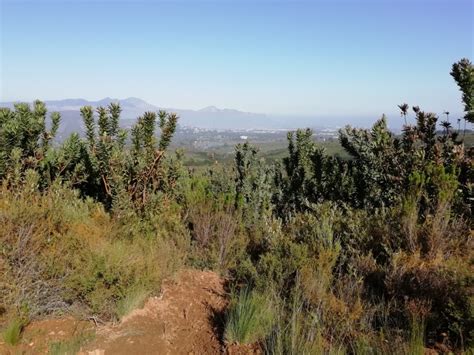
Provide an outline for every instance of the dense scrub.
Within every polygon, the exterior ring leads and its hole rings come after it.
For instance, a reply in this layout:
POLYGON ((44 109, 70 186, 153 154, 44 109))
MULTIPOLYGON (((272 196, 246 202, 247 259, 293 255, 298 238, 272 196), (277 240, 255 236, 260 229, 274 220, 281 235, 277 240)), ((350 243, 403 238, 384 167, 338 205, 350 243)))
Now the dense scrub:
MULTIPOLYGON (((86 130, 85 139, 73 134, 63 145, 55 146, 52 141, 61 119, 55 112, 48 123, 45 104, 36 101, 32 107, 19 103, 14 110, 0 110, 0 223, 0 305, 5 319, 14 319, 16 323, 48 314, 70 312, 105 320, 120 318, 151 293, 159 290, 160 280, 185 263, 194 267, 214 269, 228 277, 232 295, 224 333, 228 342, 258 342, 267 353, 421 353, 424 346, 461 350, 474 346, 474 279, 472 234, 474 186, 473 150, 464 146, 462 132, 443 121, 443 132, 436 131, 438 117, 413 106, 413 118, 409 117, 409 105, 399 105, 406 124, 400 137, 389 131, 384 116, 369 130, 346 127, 340 131, 340 141, 350 159, 330 156, 313 141, 311 129, 288 133, 288 155, 282 161, 266 162, 249 142, 236 146, 234 167, 216 165, 202 172, 185 171, 181 163, 181 154, 166 152, 177 124, 177 116, 164 112, 144 114, 129 132, 119 129, 120 107, 113 104, 106 108, 84 107, 81 112, 86 130)), ((452 74, 462 91, 467 121, 472 121, 474 70, 467 59, 453 65, 452 74)))

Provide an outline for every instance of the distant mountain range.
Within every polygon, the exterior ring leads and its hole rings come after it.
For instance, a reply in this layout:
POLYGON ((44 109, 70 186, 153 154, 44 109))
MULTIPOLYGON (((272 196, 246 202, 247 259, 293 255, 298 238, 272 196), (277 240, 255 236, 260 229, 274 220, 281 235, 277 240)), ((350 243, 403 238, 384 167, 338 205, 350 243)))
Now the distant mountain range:
MULTIPOLYGON (((83 132, 82 123, 79 111, 81 107, 88 105, 95 107, 106 106, 112 102, 120 103, 122 110, 122 126, 131 126, 136 119, 146 111, 157 111, 161 109, 179 114, 179 125, 198 128, 223 130, 228 129, 239 130, 262 129, 291 129, 308 127, 315 128, 323 128, 328 127, 335 128, 349 123, 349 119, 345 117, 316 117, 281 115, 273 115, 245 112, 233 109, 221 109, 214 106, 209 106, 199 110, 180 109, 161 107, 151 104, 139 98, 116 99, 108 97, 97 101, 90 101, 82 99, 45 100, 49 112, 58 111, 62 114, 62 124, 60 130, 60 135, 66 135, 74 131, 83 132)), ((368 118, 351 119, 351 123, 360 126, 369 126, 375 121, 376 117, 368 118)), ((0 107, 13 107, 14 102, 0 103, 0 107)))
MULTIPOLYGON (((186 126, 210 129, 232 129, 236 128, 247 129, 275 128, 276 124, 281 129, 281 122, 277 122, 269 119, 266 115, 254 113, 249 113, 231 109, 220 109, 214 106, 210 106, 199 110, 192 110, 161 107, 148 103, 141 99, 132 97, 124 99, 114 99, 109 97, 96 101, 90 101, 83 99, 45 100, 49 112, 56 111, 61 112, 63 119, 63 123, 68 125, 69 130, 74 127, 75 129, 80 127, 81 123, 80 115, 79 111, 81 107, 88 105, 95 107, 106 106, 112 102, 116 102, 120 103, 122 110, 121 118, 124 121, 134 120, 147 111, 157 111, 161 109, 171 112, 177 113, 180 118, 178 123, 182 126, 186 126)), ((13 107, 14 102, 5 102, 0 104, 3 107, 13 107)))

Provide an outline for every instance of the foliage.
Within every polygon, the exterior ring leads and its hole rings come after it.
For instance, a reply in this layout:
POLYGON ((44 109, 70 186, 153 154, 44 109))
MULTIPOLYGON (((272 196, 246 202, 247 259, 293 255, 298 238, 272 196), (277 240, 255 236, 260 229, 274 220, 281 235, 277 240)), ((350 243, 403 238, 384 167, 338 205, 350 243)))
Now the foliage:
POLYGON ((183 263, 188 236, 184 229, 175 228, 173 219, 180 218, 169 211, 165 215, 159 212, 155 221, 144 222, 137 219, 132 225, 129 218, 126 225, 121 217, 112 217, 105 212, 102 205, 92 201, 79 199, 76 192, 55 184, 43 193, 30 191, 25 187, 19 192, 3 189, 0 196, 2 230, 0 234, 0 247, 2 259, 2 304, 8 307, 18 307, 27 304, 32 318, 47 314, 69 311, 78 301, 83 308, 81 312, 94 314, 104 318, 117 318, 124 314, 124 301, 139 289, 154 293, 159 289, 160 281, 183 263))
MULTIPOLYGON (((31 106, 19 103, 13 110, 0 109, 0 285, 0 311, 6 317, 27 306, 29 317, 76 311, 105 319, 118 319, 143 302, 147 296, 159 290, 161 280, 183 265, 216 270, 227 277, 230 289, 241 290, 231 296, 225 334, 228 342, 259 343, 271 354, 328 353, 393 353, 395 348, 408 353, 420 353, 424 347, 442 345, 458 352, 474 346, 474 280, 472 236, 474 185, 473 150, 464 145, 463 138, 446 120, 437 131, 438 116, 406 103, 399 105, 405 124, 400 136, 390 132, 384 116, 369 129, 345 127, 338 133, 345 157, 330 155, 313 140, 313 132, 308 129, 289 133, 287 156, 266 161, 256 147, 247 142, 236 147, 233 167, 216 164, 205 171, 184 170, 181 152, 168 153, 177 122, 176 114, 146 112, 129 131, 120 128, 120 107, 115 104, 100 108, 83 107, 81 113, 86 131, 83 138, 74 133, 60 146, 53 142, 61 118, 54 112, 48 124, 45 104, 38 101, 31 106)), ((472 120, 472 64, 466 58, 453 65, 452 75, 462 92, 467 120, 472 120)), ((17 339, 22 328, 13 325, 10 338, 17 339)))
POLYGON ((258 150, 247 142, 246 143, 237 145, 235 152, 235 162, 236 178, 235 182, 236 202, 236 206, 241 208, 243 212, 245 220, 248 221, 248 226, 253 226, 263 219, 271 217, 272 212, 271 199, 272 193, 271 176, 271 172, 262 159, 257 159, 258 150))
POLYGON ((464 58, 459 61, 453 64, 452 68, 451 75, 454 79, 459 87, 462 93, 462 100, 464 104, 465 118, 468 121, 472 123, 474 122, 474 67, 470 60, 466 58, 464 58))
POLYGON ((84 178, 88 183, 82 189, 85 195, 92 196, 102 202, 109 208, 114 204, 119 205, 128 202, 142 212, 147 206, 149 200, 153 200, 154 195, 163 188, 163 172, 161 165, 165 151, 169 145, 172 136, 176 128, 177 116, 160 110, 158 115, 153 112, 146 112, 143 116, 138 118, 136 125, 132 127, 131 132, 132 149, 124 150, 127 137, 127 132, 118 128, 120 108, 117 104, 111 103, 107 109, 102 107, 97 108, 98 117, 96 125, 92 107, 85 107, 80 110, 86 128, 87 146, 87 153, 84 164, 87 168, 84 178), (158 143, 154 136, 157 117, 159 118, 159 126, 161 130, 161 136, 158 143))
POLYGON ((51 121, 49 131, 47 128, 47 124, 46 120, 47 112, 45 104, 40 101, 35 101, 32 108, 27 104, 22 103, 16 104, 14 110, 3 108, 0 109, 0 179, 8 178, 9 171, 9 167, 15 164, 15 159, 20 165, 16 167, 24 170, 32 168, 43 170, 45 175, 48 173, 47 168, 50 163, 49 156, 51 142, 57 133, 60 121, 60 114, 54 111, 50 117, 51 121))

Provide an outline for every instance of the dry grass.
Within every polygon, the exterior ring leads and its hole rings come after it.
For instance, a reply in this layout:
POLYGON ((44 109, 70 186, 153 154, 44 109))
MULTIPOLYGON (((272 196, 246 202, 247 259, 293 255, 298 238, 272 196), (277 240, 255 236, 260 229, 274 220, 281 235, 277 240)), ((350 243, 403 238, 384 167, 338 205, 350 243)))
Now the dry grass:
POLYGON ((222 272, 235 266, 239 261, 239 252, 243 250, 245 242, 241 230, 240 222, 241 218, 240 213, 231 206, 225 203, 218 203, 214 206, 207 203, 198 203, 190 208, 188 219, 190 223, 194 242, 193 257, 196 266, 205 267, 210 267, 222 272))
POLYGON ((0 268, 4 271, 0 276, 2 303, 7 314, 27 304, 30 317, 34 318, 42 315, 73 311, 96 315, 105 319, 118 318, 134 306, 143 295, 158 291, 163 278, 169 275, 184 263, 187 236, 183 229, 173 228, 173 218, 180 218, 170 213, 165 217, 149 222, 139 221, 125 224, 106 213, 100 204, 78 198, 75 192, 56 185, 45 193, 26 191, 15 193, 4 188, 0 192, 0 222, 3 226, 0 232, 0 246, 3 250, 0 261, 0 268))

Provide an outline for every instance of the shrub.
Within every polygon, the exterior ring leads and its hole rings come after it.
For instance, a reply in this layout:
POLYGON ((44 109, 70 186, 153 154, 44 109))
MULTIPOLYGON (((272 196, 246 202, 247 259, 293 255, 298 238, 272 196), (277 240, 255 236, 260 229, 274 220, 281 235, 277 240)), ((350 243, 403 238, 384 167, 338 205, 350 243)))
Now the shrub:
POLYGON ((51 122, 49 131, 47 129, 46 118, 47 114, 46 105, 42 102, 37 100, 33 104, 32 109, 28 104, 22 103, 15 104, 14 110, 6 108, 0 108, 0 178, 8 178, 8 174, 12 172, 10 168, 14 163, 13 157, 17 156, 22 161, 21 172, 29 168, 34 168, 41 169, 48 166, 49 160, 50 143, 55 136, 58 130, 60 121, 60 114, 56 112, 52 113, 50 118, 51 122), (19 154, 13 154, 14 150, 19 154))
POLYGON ((192 249, 190 257, 190 263, 195 266, 203 268, 212 268, 224 273, 228 270, 236 267, 245 252, 246 240, 245 235, 243 234, 240 221, 242 217, 239 211, 235 209, 233 205, 228 202, 217 199, 217 201, 210 198, 205 198, 204 201, 200 201, 189 207, 187 219, 188 219, 192 237, 192 249))
POLYGON ((79 198, 77 192, 56 185, 44 193, 24 191, 17 193, 4 189, 0 193, 1 219, 3 227, 0 233, 0 243, 5 272, 0 275, 0 282, 6 286, 2 289, 4 305, 11 308, 27 304, 32 317, 71 310, 73 305, 78 305, 82 312, 95 314, 105 319, 118 318, 124 311, 124 303, 128 303, 138 288, 149 293, 158 291, 162 279, 182 265, 188 248, 188 237, 184 228, 177 228, 174 219, 181 219, 170 210, 165 213, 158 211, 154 219, 126 219, 133 224, 123 224, 122 220, 108 214, 101 204, 79 198))
MULTIPOLYGON (((449 334, 453 346, 472 345, 473 337, 472 328, 474 324, 473 292, 472 267, 463 262, 444 261, 441 259, 427 260, 415 255, 396 254, 387 275, 386 281, 388 295, 397 300, 400 305, 406 302, 424 303, 430 306, 430 310, 426 313, 424 321, 426 328, 427 334, 431 339, 435 339, 443 333, 449 334)), ((410 317, 404 319, 402 314, 393 313, 392 316, 394 320, 402 317, 401 322, 411 321, 410 317)))

